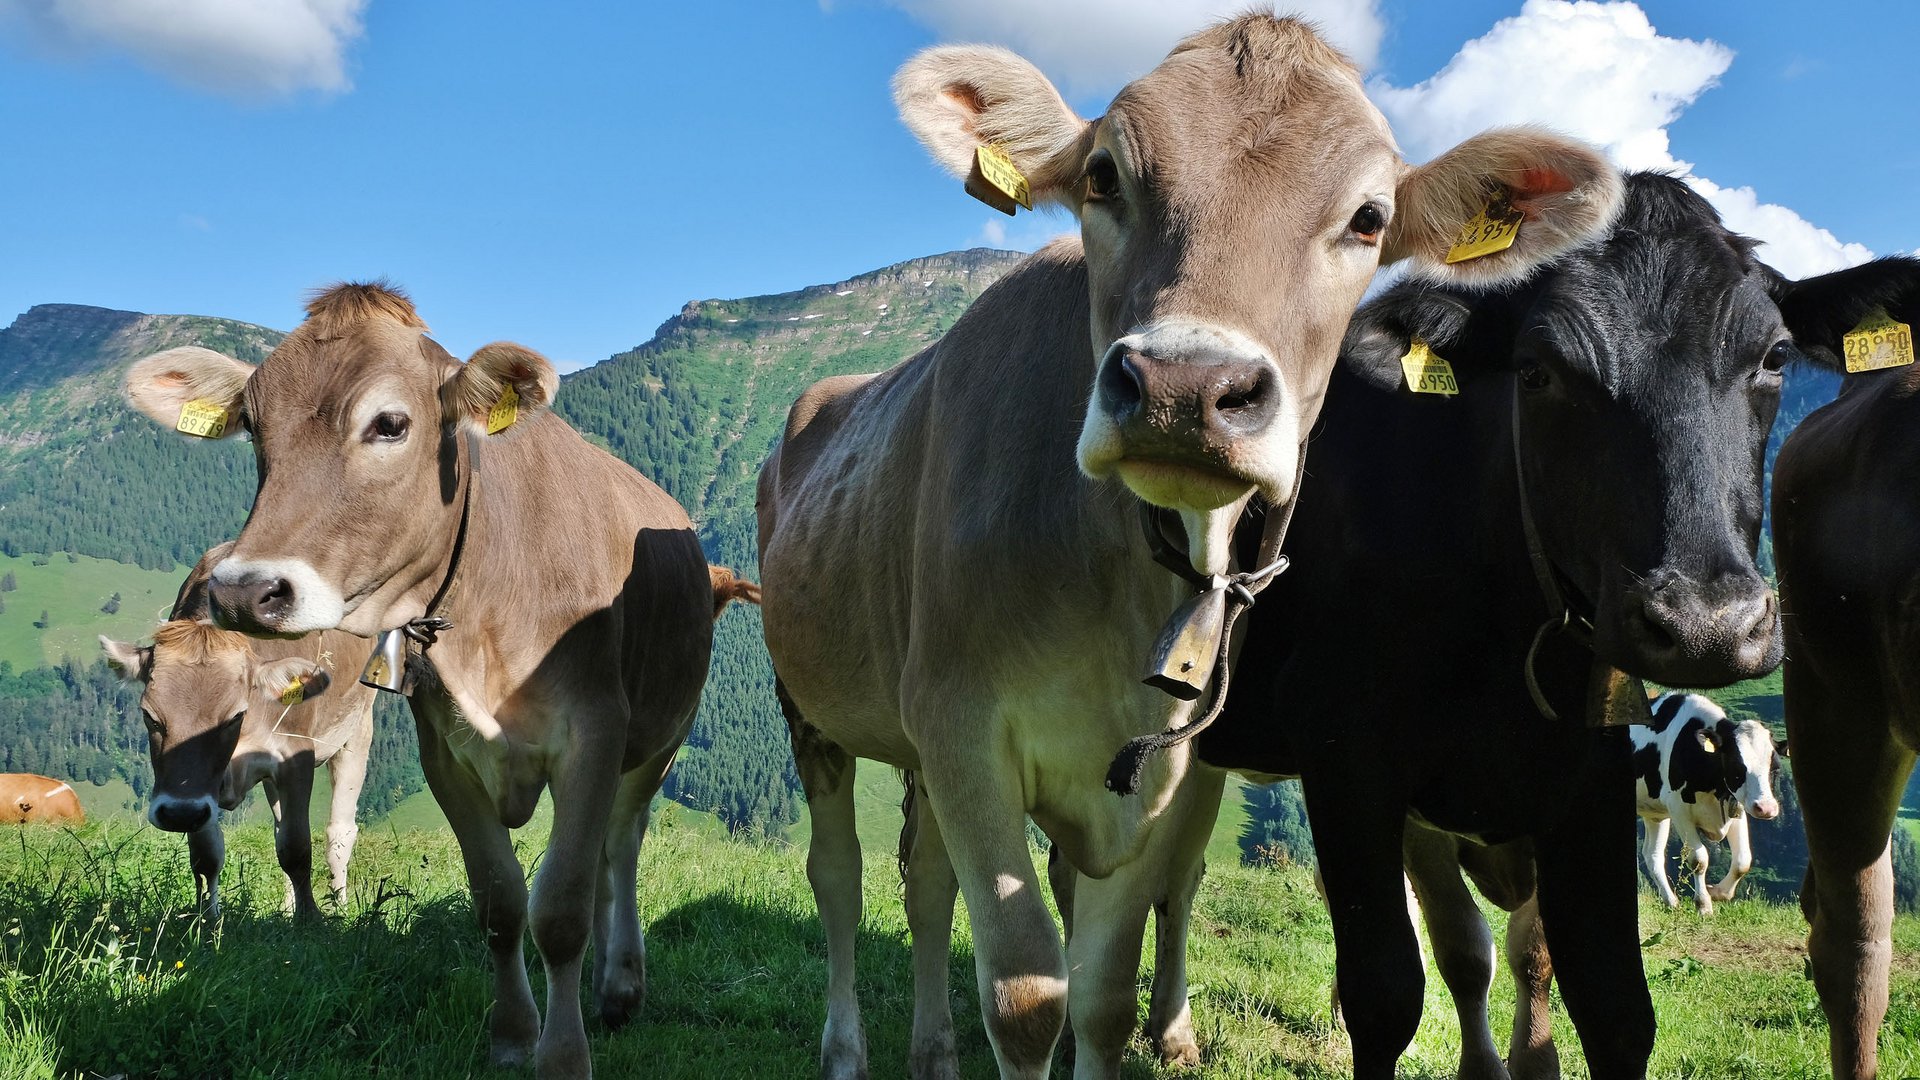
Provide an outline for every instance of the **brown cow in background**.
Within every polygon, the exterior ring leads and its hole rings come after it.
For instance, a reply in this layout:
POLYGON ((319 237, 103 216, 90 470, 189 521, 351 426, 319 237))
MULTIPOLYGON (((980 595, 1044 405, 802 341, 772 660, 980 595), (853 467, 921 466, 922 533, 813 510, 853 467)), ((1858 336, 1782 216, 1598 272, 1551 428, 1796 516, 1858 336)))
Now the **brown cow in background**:
POLYGON ((70 784, 45 776, 23 773, 0 773, 0 823, 13 824, 40 823, 65 823, 75 825, 84 824, 85 816, 76 793, 70 784))

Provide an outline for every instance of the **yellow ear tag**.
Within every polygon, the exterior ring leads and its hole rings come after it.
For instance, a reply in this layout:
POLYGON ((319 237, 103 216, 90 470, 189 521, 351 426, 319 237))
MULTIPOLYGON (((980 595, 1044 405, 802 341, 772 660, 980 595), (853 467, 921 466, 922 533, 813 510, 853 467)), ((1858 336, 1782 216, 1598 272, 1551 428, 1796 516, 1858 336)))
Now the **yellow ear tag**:
POLYGON ((492 435, 504 430, 517 421, 519 397, 513 386, 507 384, 499 398, 490 410, 487 419, 487 434, 492 435))
POLYGON ((209 400, 197 399, 188 402, 183 405, 176 427, 178 431, 204 438, 217 439, 223 436, 229 419, 229 411, 224 407, 209 400))
POLYGON ((1400 362, 1408 388, 1415 393, 1457 397, 1459 390, 1454 372, 1449 362, 1432 353, 1428 344, 1423 338, 1415 337, 1400 362))
POLYGON ((1015 205, 1031 210, 1032 204, 1028 180, 1004 151, 995 146, 983 145, 976 148, 974 165, 965 183, 965 190, 978 199, 1010 216, 1016 214, 1015 205))
POLYGON ((279 696, 279 701, 284 705, 292 706, 301 703, 305 698, 304 685, 301 680, 295 678, 279 696))
POLYGON ((1843 337, 1843 350, 1846 371, 1854 373, 1912 365, 1915 361, 1912 331, 1908 325, 1894 320, 1882 309, 1876 309, 1867 315, 1856 328, 1843 337))
POLYGON ((1448 251, 1445 262, 1452 264, 1493 254, 1511 247, 1517 237, 1524 215, 1510 206, 1504 194, 1495 197, 1486 208, 1463 226, 1452 248, 1448 251))
POLYGON ((1702 747, 1704 751, 1710 754, 1717 753, 1717 744, 1710 738, 1702 739, 1702 747))

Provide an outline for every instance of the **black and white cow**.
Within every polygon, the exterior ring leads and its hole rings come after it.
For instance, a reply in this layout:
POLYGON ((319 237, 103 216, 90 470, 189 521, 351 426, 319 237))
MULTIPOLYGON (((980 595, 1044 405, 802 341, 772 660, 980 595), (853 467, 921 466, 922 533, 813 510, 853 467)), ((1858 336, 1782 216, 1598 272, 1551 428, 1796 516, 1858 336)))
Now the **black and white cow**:
POLYGON ((1714 901, 1731 899, 1738 882, 1753 866, 1747 819, 1771 820, 1780 810, 1771 782, 1779 754, 1769 729, 1757 720, 1734 721, 1715 703, 1704 695, 1669 692, 1653 700, 1653 724, 1631 726, 1638 810, 1646 829, 1641 852, 1643 867, 1668 908, 1680 903, 1666 873, 1666 852, 1670 825, 1678 831, 1685 862, 1692 870, 1695 899, 1701 914, 1712 914, 1714 901), (1722 881, 1707 886, 1708 842, 1725 839, 1731 850, 1731 864, 1722 881))

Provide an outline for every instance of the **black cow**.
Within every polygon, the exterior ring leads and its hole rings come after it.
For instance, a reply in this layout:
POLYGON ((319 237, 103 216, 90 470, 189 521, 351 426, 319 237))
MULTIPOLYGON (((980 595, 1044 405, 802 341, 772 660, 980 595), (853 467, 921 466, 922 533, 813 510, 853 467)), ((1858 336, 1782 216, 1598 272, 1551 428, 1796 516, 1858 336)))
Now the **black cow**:
MULTIPOLYGON (((1774 539, 1789 655, 1785 673, 1786 719, 1811 858, 1800 901, 1811 926, 1809 949, 1816 987, 1829 1022, 1832 1071, 1838 1080, 1870 1080, 1877 1072, 1877 1033, 1888 1004, 1893 904, 1889 839, 1900 797, 1920 747, 1920 489, 1920 367, 1848 375, 1837 400, 1810 415, 1787 441, 1778 458, 1774 499, 1774 539)), ((1896 257, 1791 286, 1784 302, 1804 351, 1818 363, 1842 371, 1843 337, 1877 308, 1911 328, 1920 324, 1920 260, 1896 257)))
MULTIPOLYGON (((1587 724, 1600 687, 1622 688, 1614 668, 1672 685, 1717 686, 1770 671, 1781 659, 1774 598, 1753 562, 1761 523, 1762 457, 1786 364, 1800 355, 1777 302, 1781 280, 1677 178, 1637 174, 1613 232, 1522 285, 1482 295, 1415 281, 1390 289, 1354 316, 1313 447, 1287 550, 1296 565, 1254 608, 1227 715, 1201 739, 1205 759, 1246 772, 1301 775, 1338 943, 1337 972, 1358 1078, 1388 1077, 1419 1022, 1423 975, 1400 884, 1403 861, 1442 835, 1483 885, 1501 876, 1508 908, 1535 897, 1562 991, 1596 1079, 1643 1076, 1655 1025, 1638 951, 1633 784, 1626 727, 1587 724), (1453 365, 1460 393, 1452 398, 1410 392, 1400 362, 1417 336, 1453 365), (1539 558, 1531 558, 1522 507, 1530 507, 1539 558)), ((1483 947, 1473 978, 1490 976, 1483 947)), ((1444 974, 1449 948, 1435 936, 1444 974)))

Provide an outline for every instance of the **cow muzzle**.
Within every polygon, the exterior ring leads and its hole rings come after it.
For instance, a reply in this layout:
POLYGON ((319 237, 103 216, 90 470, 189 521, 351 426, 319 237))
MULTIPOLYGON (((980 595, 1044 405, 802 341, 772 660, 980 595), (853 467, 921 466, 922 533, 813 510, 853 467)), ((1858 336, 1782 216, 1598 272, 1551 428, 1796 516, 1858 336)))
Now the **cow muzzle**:
POLYGON ((1627 599, 1623 631, 1626 642, 1646 676, 1675 685, 1715 686, 1764 675, 1779 664, 1783 647, 1776 599, 1770 588, 1756 575, 1728 575, 1706 584, 1672 574, 1655 576, 1627 599))
POLYGON ((1271 496, 1292 479, 1290 454, 1297 441, 1281 433, 1284 395, 1279 367, 1245 335, 1215 327, 1181 324, 1127 336, 1111 345, 1099 365, 1079 448, 1082 469, 1096 477, 1115 473, 1140 497, 1159 506, 1206 512, 1230 504, 1258 487, 1271 496))
POLYGON ((294 635, 335 628, 346 613, 339 591, 324 582, 310 564, 292 559, 258 560, 227 559, 215 567, 208 584, 208 594, 214 622, 222 628, 257 635, 294 635))
POLYGON ((162 794, 151 799, 148 816, 154 826, 165 831, 180 833, 194 832, 206 825, 215 812, 215 803, 208 797, 184 798, 162 794))
POLYGON ((1755 818, 1759 820, 1771 820, 1779 816, 1780 808, 1777 800, 1769 798, 1756 801, 1748 807, 1748 812, 1755 818))

